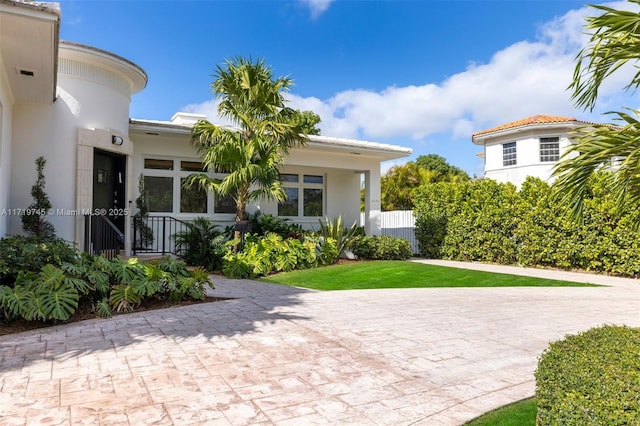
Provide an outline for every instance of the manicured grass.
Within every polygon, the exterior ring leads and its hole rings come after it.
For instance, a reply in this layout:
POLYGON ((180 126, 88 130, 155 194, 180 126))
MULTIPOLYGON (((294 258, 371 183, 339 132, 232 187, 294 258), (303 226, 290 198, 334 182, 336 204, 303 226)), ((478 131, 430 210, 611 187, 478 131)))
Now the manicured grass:
POLYGON ((535 286, 594 286, 588 284, 493 273, 438 266, 405 261, 370 261, 366 262, 356 262, 277 274, 263 278, 262 281, 321 290, 371 289, 380 288, 454 287, 490 287, 535 286))
POLYGON ((537 407, 535 398, 531 398, 501 407, 465 424, 465 426, 534 426, 536 422, 537 407))

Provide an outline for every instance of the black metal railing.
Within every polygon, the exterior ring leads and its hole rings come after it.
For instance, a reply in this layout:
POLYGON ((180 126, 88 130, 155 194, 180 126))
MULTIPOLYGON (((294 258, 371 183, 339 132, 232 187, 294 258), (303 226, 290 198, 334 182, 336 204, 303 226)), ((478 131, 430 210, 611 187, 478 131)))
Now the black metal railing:
POLYGON ((85 239, 84 250, 91 255, 103 255, 109 259, 112 259, 119 255, 124 248, 124 235, 108 217, 103 215, 85 215, 85 239))
POLYGON ((132 245, 132 254, 144 253, 155 254, 172 254, 179 257, 183 255, 184 248, 177 246, 174 236, 177 233, 182 232, 188 229, 187 223, 173 217, 167 216, 146 216, 148 217, 133 216, 132 245))

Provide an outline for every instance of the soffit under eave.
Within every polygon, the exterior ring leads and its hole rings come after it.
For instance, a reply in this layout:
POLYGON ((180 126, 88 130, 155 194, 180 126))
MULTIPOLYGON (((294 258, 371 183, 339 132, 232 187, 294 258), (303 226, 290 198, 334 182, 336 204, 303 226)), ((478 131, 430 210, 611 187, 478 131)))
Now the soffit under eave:
POLYGON ((0 53, 15 102, 49 103, 54 101, 56 96, 57 66, 60 20, 59 13, 55 10, 29 4, 0 1, 0 53))

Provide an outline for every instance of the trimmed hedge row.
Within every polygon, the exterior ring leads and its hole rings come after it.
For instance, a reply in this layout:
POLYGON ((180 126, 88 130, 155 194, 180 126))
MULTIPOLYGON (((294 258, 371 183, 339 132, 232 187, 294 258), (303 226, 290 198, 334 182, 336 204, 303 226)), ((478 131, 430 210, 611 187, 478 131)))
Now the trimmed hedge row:
POLYGON ((614 326, 605 326, 567 337, 563 340, 552 343, 541 357, 535 374, 537 387, 536 392, 538 410, 537 425, 640 425, 640 328, 633 328, 614 326))
POLYGON ((634 224, 640 223, 640 209, 637 207, 626 212, 618 212, 608 189, 606 173, 596 175, 591 184, 589 198, 585 201, 584 218, 581 224, 572 220, 564 207, 555 202, 552 196, 553 188, 539 179, 529 177, 518 192, 513 184, 503 184, 487 179, 464 183, 441 183, 425 185, 414 192, 416 224, 416 236, 422 256, 467 261, 476 261, 585 270, 629 276, 640 276, 640 232, 634 224))
POLYGON ((414 254, 410 243, 405 239, 382 235, 374 236, 357 236, 351 242, 350 249, 355 256, 360 259, 385 260, 405 260, 409 258, 414 254))

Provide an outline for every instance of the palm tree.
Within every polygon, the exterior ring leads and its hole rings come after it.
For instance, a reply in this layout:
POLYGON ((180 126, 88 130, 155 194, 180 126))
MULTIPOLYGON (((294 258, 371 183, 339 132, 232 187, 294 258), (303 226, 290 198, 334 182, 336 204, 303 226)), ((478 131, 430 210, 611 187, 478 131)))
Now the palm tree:
POLYGON ((190 175, 186 185, 197 184, 221 197, 231 196, 236 202, 236 221, 243 221, 247 204, 260 199, 284 201, 286 195, 279 178, 280 168, 290 149, 305 143, 306 139, 301 133, 300 125, 292 123, 290 109, 285 106, 284 94, 294 82, 287 77, 273 78, 271 69, 261 60, 255 61, 237 57, 218 67, 212 87, 215 97, 219 100, 218 115, 234 123, 232 128, 213 124, 205 120, 199 121, 192 130, 191 143, 202 157, 207 171, 227 174, 223 179, 216 179, 204 174, 190 175))
MULTIPOLYGON (((640 131, 639 112, 630 108, 627 112, 612 112, 620 126, 603 125, 580 129, 577 135, 577 142, 563 156, 562 161, 555 167, 554 174, 557 178, 558 196, 561 201, 570 207, 576 217, 582 217, 583 200, 588 191, 588 182, 593 173, 612 163, 616 163, 616 171, 610 175, 611 188, 620 208, 640 202, 640 131)), ((592 33, 589 43, 578 54, 573 81, 569 88, 573 90, 572 96, 577 106, 590 110, 594 108, 601 84, 622 66, 630 62, 635 64, 640 58, 640 13, 615 9, 604 6, 590 6, 602 11, 601 15, 587 18, 586 30, 592 33)), ((624 90, 637 89, 640 85, 640 68, 636 67, 636 73, 624 90)), ((629 0, 630 3, 640 4, 640 0, 629 0)))

